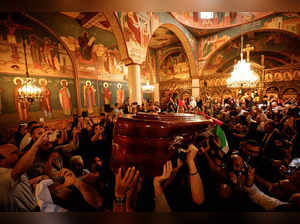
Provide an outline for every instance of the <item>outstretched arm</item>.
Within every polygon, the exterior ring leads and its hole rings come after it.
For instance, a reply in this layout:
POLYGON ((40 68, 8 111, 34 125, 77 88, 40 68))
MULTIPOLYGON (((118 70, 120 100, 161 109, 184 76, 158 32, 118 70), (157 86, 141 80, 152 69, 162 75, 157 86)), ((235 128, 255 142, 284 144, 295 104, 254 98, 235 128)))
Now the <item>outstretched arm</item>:
MULTIPOLYGON (((126 195, 130 189, 132 192, 134 185, 135 185, 139 175, 139 171, 134 168, 136 167, 129 167, 126 172, 124 176, 122 176, 122 170, 123 169, 119 168, 117 173, 115 176, 115 199, 113 207, 113 211, 116 212, 126 212, 132 209, 129 206, 130 203, 127 202, 126 195)), ((129 197, 128 200, 132 200, 129 197)))
POLYGON ((171 210, 168 204, 163 191, 162 184, 165 181, 170 178, 172 171, 172 163, 173 162, 169 161, 163 166, 163 174, 160 176, 154 178, 153 181, 155 197, 155 211, 158 212, 170 212, 171 210))
POLYGON ((12 172, 12 178, 15 179, 20 175, 23 173, 25 173, 32 165, 35 159, 35 157, 40 145, 42 144, 43 140, 43 139, 48 133, 49 132, 45 132, 45 133, 38 138, 38 139, 33 145, 19 160, 16 164, 12 172))
POLYGON ((83 197, 88 204, 95 208, 99 208, 101 207, 103 203, 103 199, 102 198, 94 188, 86 183, 75 177, 74 173, 71 171, 67 169, 63 168, 61 171, 61 175, 63 175, 65 179, 64 185, 65 187, 73 185, 80 191, 83 197))
POLYGON ((188 151, 186 161, 189 169, 189 173, 190 189, 191 189, 193 202, 197 204, 197 205, 201 205, 204 201, 205 196, 204 195, 204 189, 201 177, 197 169, 195 162, 195 158, 198 152, 198 150, 194 145, 190 145, 188 148, 188 151))

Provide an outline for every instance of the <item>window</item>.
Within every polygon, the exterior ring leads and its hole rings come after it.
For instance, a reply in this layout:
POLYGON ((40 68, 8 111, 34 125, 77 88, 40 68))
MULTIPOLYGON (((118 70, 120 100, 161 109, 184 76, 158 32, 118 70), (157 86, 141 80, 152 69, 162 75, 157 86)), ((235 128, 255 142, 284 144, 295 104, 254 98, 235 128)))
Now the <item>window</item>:
POLYGON ((212 19, 214 15, 214 13, 212 12, 200 12, 200 18, 203 19, 212 19))

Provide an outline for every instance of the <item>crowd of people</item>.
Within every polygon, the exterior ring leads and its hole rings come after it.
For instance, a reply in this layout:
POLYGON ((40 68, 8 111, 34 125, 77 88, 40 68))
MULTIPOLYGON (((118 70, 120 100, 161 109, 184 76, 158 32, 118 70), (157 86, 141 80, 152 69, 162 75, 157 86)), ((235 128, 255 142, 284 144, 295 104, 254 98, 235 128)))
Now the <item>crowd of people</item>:
POLYGON ((300 125, 299 121, 300 110, 296 102, 283 102, 276 99, 265 99, 259 102, 249 96, 237 99, 229 98, 215 103, 209 96, 206 100, 190 98, 182 100, 171 97, 165 109, 157 103, 131 104, 115 105, 112 111, 108 113, 97 122, 85 116, 74 116, 72 121, 64 120, 60 128, 50 128, 44 123, 33 121, 19 125, 15 134, 8 139, 1 140, 0 151, 0 211, 30 211, 53 212, 82 211, 142 212, 199 211, 296 211, 300 209, 300 152, 299 145, 300 125), (213 119, 213 123, 208 130, 200 134, 175 161, 167 161, 160 176, 152 177, 144 177, 136 167, 130 167, 125 170, 120 168, 117 172, 113 173, 110 168, 110 164, 114 125, 118 118, 125 114, 138 112, 154 113, 183 112, 196 113, 213 119))

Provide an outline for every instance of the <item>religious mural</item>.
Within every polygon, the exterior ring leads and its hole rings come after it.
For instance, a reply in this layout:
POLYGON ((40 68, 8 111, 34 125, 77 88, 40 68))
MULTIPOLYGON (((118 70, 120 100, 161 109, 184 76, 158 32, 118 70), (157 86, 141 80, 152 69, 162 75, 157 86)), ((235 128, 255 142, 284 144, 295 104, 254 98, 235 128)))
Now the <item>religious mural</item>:
POLYGON ((88 75, 101 74, 118 75, 122 74, 123 75, 127 75, 127 71, 124 64, 121 60, 120 52, 117 47, 112 47, 110 48, 105 46, 100 42, 96 43, 96 37, 91 35, 86 31, 77 38, 70 36, 67 37, 63 36, 61 38, 71 50, 77 60, 79 64, 79 71, 81 75, 88 75))
POLYGON ((124 88, 122 84, 120 83, 117 84, 116 99, 116 103, 119 103, 117 104, 122 105, 124 102, 124 88))
POLYGON ((151 23, 150 21, 151 13, 145 12, 117 12, 117 16, 121 25, 128 50, 129 55, 135 62, 140 63, 144 62, 147 50, 148 44, 150 40, 151 36, 151 23))
POLYGON ((42 111, 43 111, 46 118, 52 118, 52 110, 50 98, 51 96, 51 92, 47 86, 47 79, 43 78, 42 78, 40 79, 39 80, 39 85, 41 89, 41 93, 42 97, 40 101, 40 107, 42 111))
POLYGON ((108 112, 113 107, 115 103, 123 103, 128 97, 128 84, 124 82, 115 82, 102 80, 88 79, 80 79, 79 84, 80 82, 80 92, 82 108, 83 110, 88 112, 89 115, 96 115, 103 112, 108 112))
POLYGON ((42 89, 41 98, 31 103, 25 100, 18 98, 18 91, 21 87, 26 77, 6 74, 0 74, 0 86, 6 88, 2 88, 1 97, 1 104, 2 112, 0 115, 0 125, 4 125, 9 124, 13 125, 21 121, 36 120, 40 120, 40 118, 44 118, 45 120, 54 119, 62 119, 72 114, 77 111, 75 84, 72 78, 65 78, 43 77, 35 76, 35 84, 42 89))
POLYGON ((72 64, 67 52, 58 40, 42 27, 20 14, 16 13, 0 13, 0 72, 4 73, 19 74, 21 75, 25 73, 25 67, 24 50, 26 51, 29 73, 33 75, 54 76, 73 77, 73 69, 72 64), (23 44, 23 39, 25 43, 25 50, 23 44))
POLYGON ((75 85, 73 78, 74 72, 70 57, 61 42, 40 25, 20 13, 0 13, 0 71, 1 75, 0 80, 1 92, 0 109, 1 107, 0 119, 0 123, 4 125, 9 124, 13 125, 22 121, 45 119, 57 119, 72 115, 77 106, 76 102, 75 85), (41 97, 33 102, 29 102, 18 97, 18 92, 25 82, 25 73, 26 69, 25 62, 25 52, 26 54, 29 75, 34 80, 34 84, 41 88, 41 97))
POLYGON ((119 82, 103 81, 98 81, 98 83, 100 94, 101 111, 105 112, 109 112, 113 106, 117 103, 125 102, 129 95, 128 90, 128 84, 123 82, 119 82))
POLYGON ((65 115, 71 115, 72 109, 71 99, 71 95, 68 86, 68 81, 64 79, 60 81, 59 97, 59 101, 65 115))
POLYGON ((160 65, 159 71, 159 75, 160 81, 165 81, 173 79, 187 80, 190 79, 190 71, 188 61, 186 56, 184 52, 176 52, 166 57, 160 65))
POLYGON ((87 108, 88 114, 93 114, 94 112, 94 108, 96 105, 96 100, 95 96, 96 94, 96 90, 94 86, 90 80, 87 80, 84 85, 83 88, 84 107, 85 106, 87 108))
MULTIPOLYGON (((248 33, 244 35, 244 52, 245 58, 249 54, 251 61, 259 64, 264 63, 261 65, 267 66, 267 68, 273 67, 277 67, 285 65, 291 63, 291 60, 294 60, 295 62, 300 61, 300 54, 298 50, 297 50, 300 46, 299 42, 300 38, 296 36, 286 34, 282 32, 266 31, 260 31, 258 32, 254 32, 248 33), (245 49, 248 44, 249 46, 249 51, 245 49), (278 58, 278 60, 274 60, 274 58, 278 58), (263 53, 264 55, 263 59, 262 57, 263 53)), ((209 58, 203 71, 203 74, 206 75, 213 74, 217 72, 223 72, 225 71, 234 64, 234 60, 239 59, 240 55, 240 38, 236 38, 236 39, 224 45, 220 48, 209 58)), ((283 77, 276 77, 277 81, 283 80, 283 77)), ((267 76, 267 80, 269 79, 267 76)))
POLYGON ((252 31, 264 28, 285 30, 300 35, 300 13, 283 13, 279 15, 274 14, 246 24, 222 31, 217 34, 213 34, 203 38, 199 41, 198 46, 198 56, 199 60, 203 60, 205 58, 220 46, 224 43, 230 39, 240 35, 241 32, 245 32, 252 31), (213 44, 215 43, 220 43, 216 48, 213 44))
POLYGON ((156 78, 156 53, 154 49, 149 48, 147 54, 145 62, 144 61, 141 65, 141 76, 142 76, 147 80, 151 81, 155 81, 154 78, 156 78))

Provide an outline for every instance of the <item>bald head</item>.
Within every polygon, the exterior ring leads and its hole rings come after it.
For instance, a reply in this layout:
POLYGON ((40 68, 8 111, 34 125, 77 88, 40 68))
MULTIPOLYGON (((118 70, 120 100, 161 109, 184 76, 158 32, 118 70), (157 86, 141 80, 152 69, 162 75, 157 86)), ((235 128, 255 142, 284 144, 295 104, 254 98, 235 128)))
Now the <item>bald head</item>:
POLYGON ((20 152, 18 148, 15 145, 11 144, 0 145, 0 167, 7 168, 13 168, 15 164, 18 159, 20 152))

